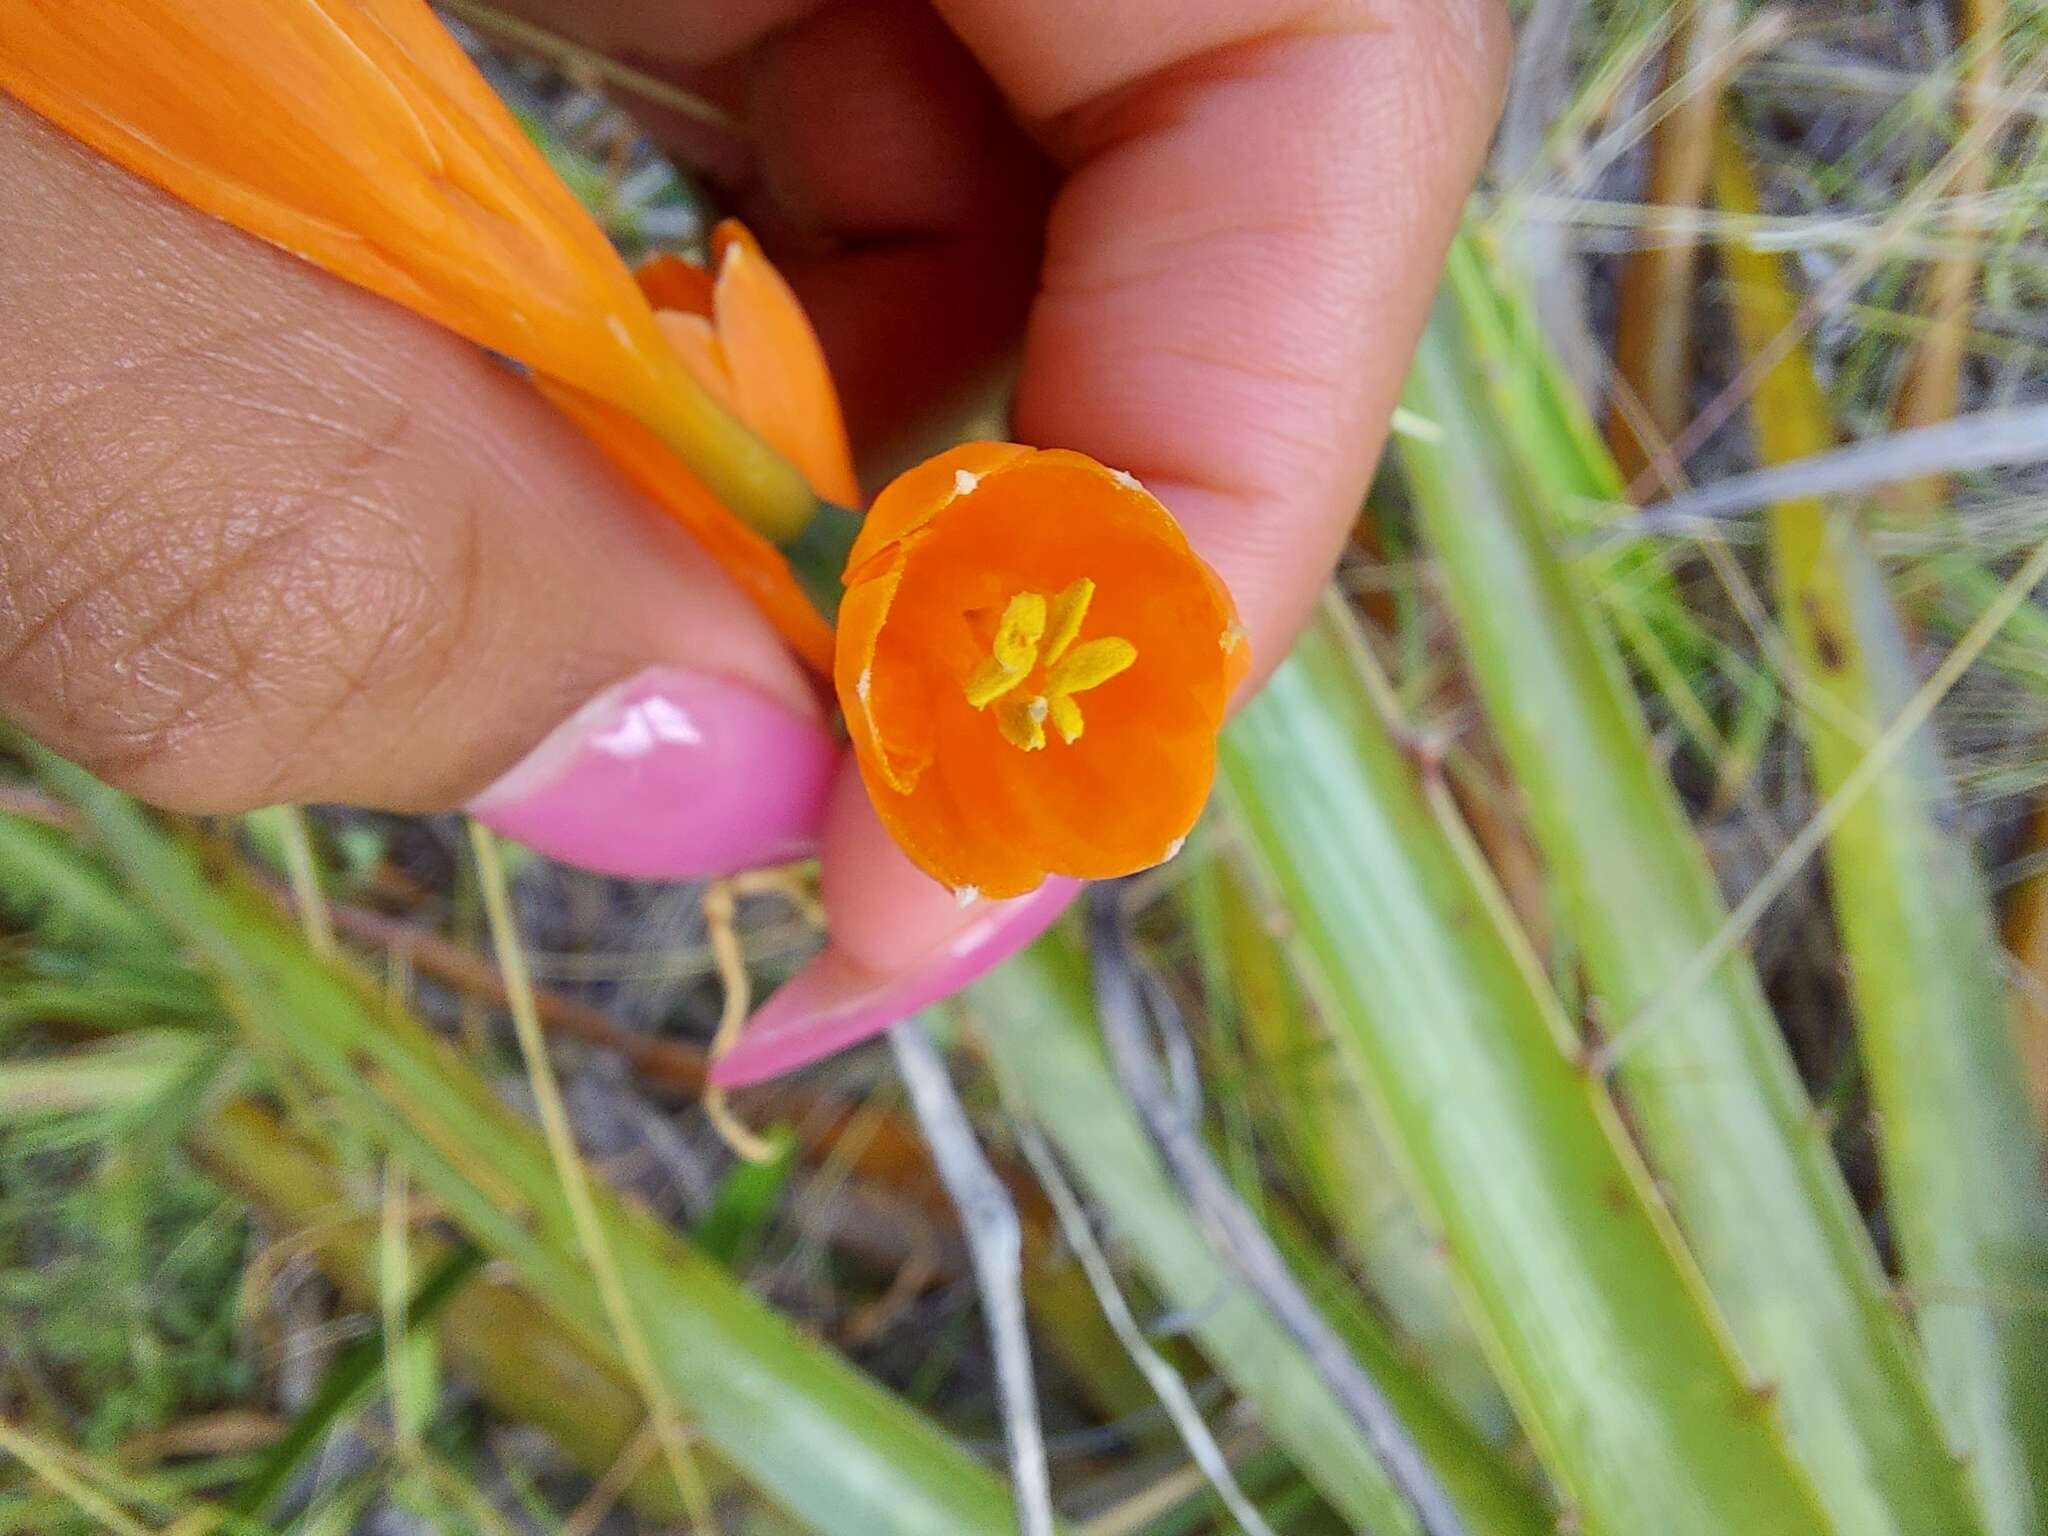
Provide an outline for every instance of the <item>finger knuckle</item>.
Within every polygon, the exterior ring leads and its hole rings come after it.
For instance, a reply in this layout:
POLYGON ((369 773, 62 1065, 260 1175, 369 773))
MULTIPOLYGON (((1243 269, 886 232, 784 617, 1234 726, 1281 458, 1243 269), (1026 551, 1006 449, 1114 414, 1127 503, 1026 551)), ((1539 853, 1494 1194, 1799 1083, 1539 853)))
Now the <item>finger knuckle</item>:
POLYGON ((424 695, 458 644, 475 562, 473 517, 407 518, 400 493, 415 427, 396 401, 380 420, 356 425, 250 407, 173 419, 162 382, 123 379, 81 396, 20 432, 0 469, 0 692, 46 740, 123 789, 180 810, 223 811, 324 794, 369 701, 424 695))

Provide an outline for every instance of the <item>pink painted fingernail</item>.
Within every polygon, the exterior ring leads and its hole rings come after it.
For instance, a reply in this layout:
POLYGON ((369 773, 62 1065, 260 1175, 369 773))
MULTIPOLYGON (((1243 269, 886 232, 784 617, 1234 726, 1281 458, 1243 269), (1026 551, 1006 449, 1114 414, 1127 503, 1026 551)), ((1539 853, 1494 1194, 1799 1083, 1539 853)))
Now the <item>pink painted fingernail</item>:
POLYGON ((828 947, 774 993, 750 1019, 736 1046, 710 1065, 709 1080, 718 1086, 733 1088, 779 1076, 881 1032, 894 1023, 959 990, 1042 935, 1074 900, 1083 882, 1054 877, 1026 897, 987 905, 986 913, 957 931, 938 949, 905 972, 884 975, 868 969, 838 950, 828 947))
POLYGON ((467 807, 484 824, 553 858, 604 873, 637 878, 681 878, 712 875, 803 856, 814 849, 838 752, 825 728, 748 684, 713 675, 653 666, 606 690, 555 729, 536 749, 467 807))

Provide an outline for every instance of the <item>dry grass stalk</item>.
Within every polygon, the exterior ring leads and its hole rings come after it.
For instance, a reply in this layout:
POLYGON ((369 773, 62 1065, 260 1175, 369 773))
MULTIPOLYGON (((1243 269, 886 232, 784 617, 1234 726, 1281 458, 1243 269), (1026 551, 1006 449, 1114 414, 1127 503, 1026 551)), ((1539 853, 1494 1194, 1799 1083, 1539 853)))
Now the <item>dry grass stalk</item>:
MULTIPOLYGON (((736 899, 731 882, 720 880, 708 884, 700 901, 724 995, 719 1024, 710 1049, 714 1059, 737 1043, 751 1007, 751 987, 736 924, 736 899)), ((739 1158, 758 1165, 773 1162, 779 1154, 777 1144, 753 1131, 731 1108, 724 1088, 707 1083, 702 1094, 701 1105, 718 1135, 739 1158)))
MULTIPOLYGON (((2048 869, 2031 873, 2015 890, 2005 910, 2004 940, 2014 967, 2014 1023, 2024 1082, 2038 1124, 2048 1137, 2048 869)), ((2028 858, 2039 858, 2048 848, 2048 804, 2035 809, 2024 845, 2028 858)))
POLYGON ((513 1021, 541 1126, 576 1232, 623 1360, 657 1433, 665 1462, 693 1524, 709 1536, 718 1535, 704 1482, 690 1451, 694 1435, 682 1424, 664 1380, 656 1371, 645 1333, 628 1295, 596 1209, 587 1169, 578 1150, 542 1030, 526 960, 511 911, 508 887, 492 833, 473 820, 469 825, 471 846, 513 1021))
POLYGON ((1613 374, 1614 402, 1606 433, 1623 479, 1632 486, 1652 467, 1687 423, 1694 303, 1703 248, 1690 232, 1708 191, 1714 120, 1735 33, 1735 7, 1727 0, 1700 0, 1677 17, 1665 55, 1660 94, 1692 82, 1650 132, 1643 239, 1630 255, 1621 275, 1613 374))
MULTIPOLYGON (((1900 429, 1925 426, 1951 419, 1958 410, 1971 312, 1980 277, 1982 238, 1971 216, 1971 205, 1990 190, 1995 158, 1988 148, 1958 165, 1949 185, 1954 208, 1942 257, 1930 266, 1923 281, 1922 306, 1928 324, 1908 363, 1894 407, 1894 422, 1900 429)), ((1955 122, 1964 136, 1986 121, 2001 87, 2000 46, 2005 24, 2005 0, 1959 0, 1961 73, 1956 94, 1955 122)), ((1932 475, 1896 486, 1885 498, 1889 509, 1904 522, 1925 522, 1934 516, 1946 498, 1946 478, 1932 475)))

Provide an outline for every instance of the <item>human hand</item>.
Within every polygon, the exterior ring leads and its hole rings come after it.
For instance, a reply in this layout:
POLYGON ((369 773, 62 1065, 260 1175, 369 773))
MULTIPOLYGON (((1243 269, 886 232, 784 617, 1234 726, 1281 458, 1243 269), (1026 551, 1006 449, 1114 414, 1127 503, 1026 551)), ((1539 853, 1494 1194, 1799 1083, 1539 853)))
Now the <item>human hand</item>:
MULTIPOLYGON (((894 849, 825 734, 815 694, 765 626, 697 551, 635 503, 565 424, 467 345, 173 204, 0 101, 0 702, 30 730, 138 794, 183 809, 225 811, 281 799, 343 799, 414 810, 464 803, 560 858, 627 873, 682 877, 790 855, 821 831, 832 950, 769 1003, 725 1071, 734 1080, 770 1073, 955 987, 1049 923, 1071 888, 963 911, 894 849)), ((1507 31, 1494 5, 1273 7, 1247 3, 831 5, 755 0, 680 23, 649 0, 598 7, 533 6, 540 18, 726 103, 746 128, 743 140, 671 119, 655 129, 723 178, 804 295, 832 356, 858 442, 883 458, 1026 334, 1014 421, 1021 440, 1078 448, 1144 479, 1233 588, 1261 669, 1281 660, 1353 516, 1498 99, 1507 31)))

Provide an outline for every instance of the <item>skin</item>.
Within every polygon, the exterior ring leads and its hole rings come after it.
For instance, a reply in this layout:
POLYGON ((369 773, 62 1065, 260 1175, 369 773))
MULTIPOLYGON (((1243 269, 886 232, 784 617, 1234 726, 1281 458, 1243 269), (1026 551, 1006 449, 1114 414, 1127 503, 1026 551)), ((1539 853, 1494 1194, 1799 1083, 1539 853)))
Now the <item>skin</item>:
MULTIPOLYGON (((1307 5, 1221 0, 946 0, 941 3, 623 0, 573 6, 528 0, 527 15, 721 101, 742 125, 735 135, 651 111, 650 129, 715 179, 796 282, 833 358, 869 483, 947 440, 948 412, 1021 354, 1012 420, 1019 441, 1074 447, 1136 474, 1173 510, 1237 596, 1261 675, 1285 655, 1353 519, 1503 90, 1509 34, 1496 0, 1307 5)), ((679 533, 648 512, 544 402, 463 342, 170 201, 0 100, 0 711, 126 790, 172 808, 224 813, 282 800, 341 800, 413 811, 457 806, 493 781, 588 696, 653 662, 727 673, 814 713, 820 699, 765 625, 679 533)), ((825 893, 837 945, 872 967, 904 966, 962 921, 953 901, 896 854, 859 795, 840 792, 826 833, 825 893)))

